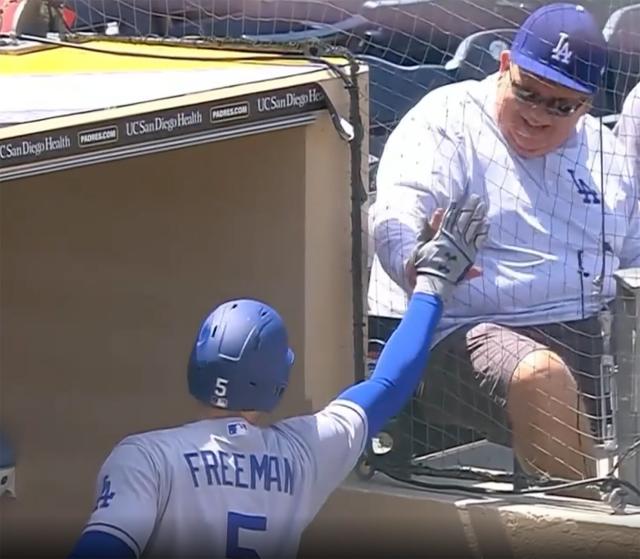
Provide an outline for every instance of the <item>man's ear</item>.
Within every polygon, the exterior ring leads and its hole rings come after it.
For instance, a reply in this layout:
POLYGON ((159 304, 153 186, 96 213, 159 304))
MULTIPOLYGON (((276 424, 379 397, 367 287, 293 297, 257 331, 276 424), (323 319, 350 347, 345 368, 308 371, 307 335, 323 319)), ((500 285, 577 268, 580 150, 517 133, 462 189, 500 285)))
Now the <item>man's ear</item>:
POLYGON ((500 53, 499 62, 499 72, 502 73, 506 72, 508 69, 511 61, 510 56, 510 50, 504 50, 500 53))

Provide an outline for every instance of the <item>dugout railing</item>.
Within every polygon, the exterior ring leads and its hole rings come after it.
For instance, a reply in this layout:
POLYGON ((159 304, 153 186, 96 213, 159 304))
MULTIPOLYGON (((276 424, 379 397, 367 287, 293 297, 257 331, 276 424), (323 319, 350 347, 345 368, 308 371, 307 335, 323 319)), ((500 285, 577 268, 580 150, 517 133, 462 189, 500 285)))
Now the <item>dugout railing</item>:
MULTIPOLYGON (((640 268, 622 270, 615 274, 618 287, 618 292, 615 308, 613 333, 617 348, 613 391, 615 408, 615 450, 616 460, 623 460, 618 463, 620 479, 630 482, 636 487, 640 487, 640 454, 637 450, 640 445, 640 268)), ((640 504, 638 497, 631 494, 632 502, 640 504)))

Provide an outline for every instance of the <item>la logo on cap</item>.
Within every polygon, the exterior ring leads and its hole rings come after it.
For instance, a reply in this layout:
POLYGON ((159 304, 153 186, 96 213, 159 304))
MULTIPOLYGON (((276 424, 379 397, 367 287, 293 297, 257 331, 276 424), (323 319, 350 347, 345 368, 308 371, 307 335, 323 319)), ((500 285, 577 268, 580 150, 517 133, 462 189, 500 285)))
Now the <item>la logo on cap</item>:
POLYGON ((562 32, 559 35, 559 39, 557 44, 552 51, 551 58, 560 62, 564 64, 568 64, 571 60, 573 53, 570 49, 569 44, 569 34, 562 32))

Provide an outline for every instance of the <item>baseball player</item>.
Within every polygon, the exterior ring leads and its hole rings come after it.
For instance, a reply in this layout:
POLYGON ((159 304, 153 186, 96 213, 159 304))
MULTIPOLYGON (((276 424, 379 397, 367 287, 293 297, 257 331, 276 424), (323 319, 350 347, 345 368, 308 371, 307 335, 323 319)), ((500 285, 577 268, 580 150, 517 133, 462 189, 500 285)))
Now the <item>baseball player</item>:
POLYGON ((76 558, 156 556, 169 557, 295 557, 302 532, 331 493, 355 466, 371 433, 375 433, 407 400, 418 383, 429 352, 430 339, 441 313, 442 301, 470 270, 478 247, 486 236, 486 209, 476 195, 451 204, 432 242, 419 241, 412 260, 418 277, 404 319, 382 355, 371 378, 344 391, 318 414, 283 420, 265 429, 257 425, 262 413, 274 410, 286 388, 294 358, 283 321, 274 309, 261 302, 247 299, 227 302, 208 315, 200 327, 188 364, 188 391, 202 404, 203 418, 183 426, 128 436, 107 457, 98 475, 95 507, 71 555, 76 558))
POLYGON ((622 111, 614 129, 616 135, 626 147, 626 152, 633 162, 639 181, 640 179, 640 81, 629 93, 626 98, 623 105, 622 111))
POLYGON ((603 340, 600 310, 616 295, 612 271, 640 265, 640 221, 637 186, 613 134, 588 112, 606 66, 606 42, 592 15, 580 5, 562 3, 543 6, 529 16, 518 31, 510 49, 501 52, 499 70, 485 79, 463 81, 432 90, 411 109, 388 138, 377 172, 377 196, 372 218, 376 252, 369 284, 370 335, 386 338, 404 312, 416 274, 410 256, 422 221, 465 191, 480 195, 487 204, 492 232, 477 259, 483 275, 457 287, 438 326, 424 386, 415 399, 425 415, 420 421, 472 428, 498 443, 511 446, 526 472, 578 480, 595 474, 594 445, 595 416, 602 401, 598 394, 603 340))

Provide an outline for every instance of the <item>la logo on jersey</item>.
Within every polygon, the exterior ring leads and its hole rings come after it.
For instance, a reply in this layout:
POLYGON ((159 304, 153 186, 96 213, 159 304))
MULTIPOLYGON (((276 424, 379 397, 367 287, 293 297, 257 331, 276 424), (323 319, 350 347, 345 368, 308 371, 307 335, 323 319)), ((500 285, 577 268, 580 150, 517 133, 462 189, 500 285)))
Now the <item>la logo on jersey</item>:
POLYGON ((111 501, 115 496, 115 492, 111 491, 111 482, 108 475, 105 475, 103 478, 101 491, 96 501, 96 505, 94 511, 100 508, 105 508, 109 507, 111 501))
POLYGON ((583 202, 586 204, 600 204, 601 202, 597 191, 592 188, 589 184, 585 182, 582 178, 576 177, 575 170, 568 169, 568 173, 569 173, 576 188, 578 193, 583 196, 583 202))
POLYGON ((560 62, 564 64, 569 64, 574 53, 570 50, 569 39, 568 33, 560 32, 558 42, 552 51, 551 58, 560 62))

